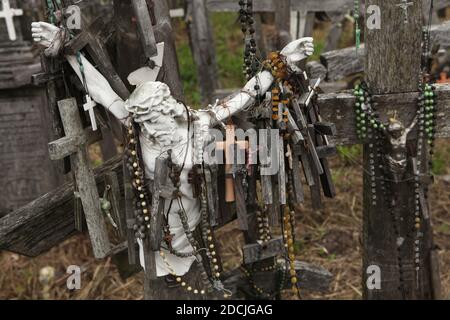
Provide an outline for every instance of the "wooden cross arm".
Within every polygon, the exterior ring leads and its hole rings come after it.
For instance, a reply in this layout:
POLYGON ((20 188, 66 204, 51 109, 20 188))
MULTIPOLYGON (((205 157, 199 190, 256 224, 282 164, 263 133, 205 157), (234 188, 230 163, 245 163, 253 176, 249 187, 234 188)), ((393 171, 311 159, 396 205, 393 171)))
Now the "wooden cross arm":
MULTIPOLYGON (((355 98, 351 92, 345 92, 341 93, 323 94, 318 96, 318 104, 320 108, 321 115, 324 121, 335 123, 337 131, 336 135, 330 138, 330 142, 339 145, 348 145, 360 143, 356 134, 356 119, 354 109, 355 98)), ((391 117, 397 114, 397 119, 407 126, 412 122, 416 114, 416 108, 418 92, 412 92, 410 93, 404 93, 381 95, 377 95, 373 97, 379 111, 382 116, 381 120, 385 122, 391 117)), ((450 123, 447 118, 450 113, 450 85, 446 84, 436 84, 436 92, 437 110, 436 119, 436 138, 446 138, 450 137, 450 123)))
POLYGON ((46 84, 51 81, 58 80, 62 78, 62 74, 58 73, 57 74, 45 73, 46 72, 43 73, 33 74, 31 78, 31 83, 35 86, 41 86, 46 84))
MULTIPOLYGON (((294 265, 299 281, 300 290, 301 289, 317 292, 324 292, 328 291, 332 280, 333 280, 333 275, 328 271, 326 269, 303 262, 295 261, 294 265)), ((233 292, 234 296, 240 291, 249 292, 253 292, 246 276, 241 269, 236 269, 232 271, 224 274, 224 286, 233 292)), ((254 276, 254 280, 259 284, 263 284, 265 289, 268 291, 272 291, 277 282, 278 276, 274 271, 271 273, 256 273, 254 276)), ((290 281, 286 280, 284 289, 287 289, 291 287, 290 281)), ((284 263, 284 261, 279 261, 279 263, 284 263)), ((287 279, 289 279, 290 275, 287 275, 287 279)))
POLYGON ((282 254, 285 249, 282 237, 277 237, 269 241, 264 245, 257 243, 249 244, 245 245, 242 249, 243 253, 243 258, 244 264, 250 264, 274 257, 278 255, 282 254))
POLYGON ((317 122, 314 124, 314 128, 317 133, 321 135, 333 136, 337 134, 337 131, 336 126, 334 123, 326 122, 317 122))
MULTIPOLYGON (((74 211, 74 184, 71 182, 65 184, 1 218, 0 221, 0 250, 5 250, 31 257, 35 257, 47 251, 77 233, 75 226, 73 213, 74 211)), ((123 188, 122 161, 122 156, 117 156, 94 170, 97 186, 101 195, 103 192, 105 174, 114 171, 119 178, 119 182, 123 188)))
MULTIPOLYGON (((357 53, 355 47, 352 47, 326 52, 321 55, 320 60, 322 64, 326 69, 326 79, 329 81, 335 81, 343 79, 348 76, 354 74, 364 71, 365 51, 365 47, 363 43, 357 53)), ((450 21, 437 25, 433 25, 430 30, 430 34, 432 45, 439 44, 442 49, 446 49, 450 48, 450 21)))
POLYGON ((86 144, 87 146, 102 140, 102 136, 101 131, 93 131, 90 127, 85 130, 84 134, 78 136, 68 137, 64 137, 57 140, 48 144, 49 148, 49 154, 51 160, 59 160, 64 158, 78 151, 81 145, 86 144))
POLYGON ((150 218, 150 240, 149 244, 152 251, 159 251, 160 249, 162 238, 163 219, 164 211, 164 205, 165 201, 162 196, 162 192, 163 186, 167 185, 169 172, 168 163, 168 158, 165 156, 161 156, 156 159, 155 168, 152 198, 152 204, 150 218))
POLYGON ((76 36, 72 39, 66 44, 64 49, 66 54, 71 55, 75 54, 89 44, 95 41, 95 39, 101 39, 105 40, 110 37, 113 32, 113 24, 111 23, 106 24, 102 16, 93 22, 87 29, 76 36))
MULTIPOLYGON (((324 7, 328 11, 343 11, 350 10, 353 6, 354 0, 291 0, 290 3, 292 11, 302 11, 306 10, 310 12, 315 12, 324 11, 324 7)), ((237 0, 207 0, 207 7, 209 11, 220 12, 236 12, 240 10, 239 5, 237 0)), ((253 2, 254 12, 274 12, 276 11, 279 0, 259 0, 253 2)))

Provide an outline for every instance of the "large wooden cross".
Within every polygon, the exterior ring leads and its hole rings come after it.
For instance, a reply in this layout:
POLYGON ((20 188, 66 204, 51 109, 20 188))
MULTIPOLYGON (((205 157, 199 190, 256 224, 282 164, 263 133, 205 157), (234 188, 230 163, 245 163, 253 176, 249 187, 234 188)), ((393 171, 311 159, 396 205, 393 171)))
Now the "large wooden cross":
MULTIPOLYGON (((367 51, 366 72, 370 78, 372 88, 378 91, 375 100, 379 105, 378 111, 384 115, 392 115, 396 110, 400 121, 408 123, 413 119, 417 96, 416 87, 408 83, 419 75, 414 69, 420 65, 418 61, 405 63, 405 59, 420 56, 420 49, 415 45, 419 44, 420 33, 419 28, 414 29, 411 37, 411 29, 400 32, 395 28, 403 27, 401 12, 395 5, 397 2, 390 1, 381 7, 388 12, 394 8, 398 11, 396 21, 383 21, 390 27, 378 31, 384 36, 369 33, 366 39, 367 51), (394 35, 402 38, 387 50, 386 45, 393 42, 385 39, 394 35), (412 54, 405 58, 401 52, 401 46, 410 47, 412 54), (385 78, 372 79, 382 74, 385 78), (381 62, 377 59, 387 59, 381 62), (401 70, 393 68, 399 66, 401 70)), ((35 257, 74 234, 73 217, 73 184, 66 184, 0 220, 0 248, 35 257)), ((365 298, 382 298, 399 297, 395 294, 397 287, 396 270, 389 258, 395 254, 388 222, 385 210, 376 210, 366 202, 364 216, 364 242, 365 254, 363 275, 366 280, 366 266, 374 261, 382 268, 382 290, 368 292, 364 282, 365 298)), ((321 95, 318 100, 322 117, 327 121, 334 122, 337 128, 337 136, 330 138, 331 142, 343 145, 359 143, 355 133, 354 98, 351 93, 341 93, 321 95)), ((448 86, 438 85, 436 90, 438 104, 437 137, 448 137, 450 133, 450 125, 446 118, 450 111, 450 90, 448 86)), ((116 158, 95 171, 95 176, 99 177, 110 171, 116 171, 121 178, 121 159, 116 158)), ((235 273, 226 283, 233 283, 237 278, 243 280, 243 274, 235 273)), ((411 21, 419 21, 416 7, 412 8, 411 21)), ((430 294, 429 286, 424 283, 424 297, 437 296, 430 294)), ((428 245, 429 260, 436 255, 428 245)), ((303 265, 298 268, 309 276, 307 267, 303 265)), ((407 214, 411 211, 407 204, 402 210, 407 214)), ((309 286, 308 279, 306 275, 302 285, 309 286)), ((426 272, 427 278, 434 278, 427 268, 426 272)), ((369 195, 369 186, 365 185, 365 194, 369 195)), ((381 5, 379 1, 370 1, 370 3, 381 5)), ((427 231, 425 237, 430 238, 431 232, 427 231)), ((401 198, 408 199, 408 195, 401 194, 401 198)), ((324 277, 318 277, 317 282, 323 281, 324 277)), ((127 59, 120 60, 124 65, 127 59)), ((330 276, 328 273, 325 278, 329 280, 330 276)), ((431 266, 435 268, 434 262, 431 266)))
MULTIPOLYGON (((363 246, 363 285, 364 299, 394 299, 439 298, 439 274, 437 266, 437 254, 434 250, 430 219, 425 219, 423 236, 422 271, 420 280, 418 284, 414 275, 414 238, 406 239, 401 246, 396 245, 398 240, 394 232, 389 210, 381 203, 388 203, 395 198, 400 221, 404 221, 400 228, 402 233, 406 232, 406 226, 411 219, 415 204, 413 188, 408 182, 403 182, 387 199, 380 191, 376 195, 377 199, 385 201, 377 201, 377 205, 372 205, 371 176, 365 171, 364 176, 363 246), (370 275, 366 272, 374 265, 381 269, 381 289, 369 289, 366 282, 370 275), (400 272, 403 272, 404 292, 400 293, 400 272), (402 259, 403 270, 399 270, 397 255, 402 259)), ((415 1, 409 12, 410 16, 408 24, 404 24, 403 11, 396 6, 397 1, 368 0, 365 5, 379 5, 382 13, 381 30, 366 30, 365 47, 365 79, 371 89, 375 94, 374 99, 379 113, 383 121, 396 114, 398 119, 407 126, 411 123, 416 114, 418 93, 417 88, 421 62, 422 18, 421 1, 415 1)), ((355 117, 352 110, 355 100, 351 94, 339 93, 319 96, 319 103, 323 117, 337 124, 338 133, 335 142, 346 145, 358 143, 355 133, 355 117)), ((450 132, 448 117, 450 110, 450 86, 438 85, 436 90, 437 98, 437 137, 448 137, 450 132)), ((364 169, 372 165, 377 167, 385 165, 377 159, 374 164, 369 156, 369 145, 364 145, 364 169)))
POLYGON ((95 257, 100 259, 106 257, 111 249, 106 227, 100 206, 100 200, 94 177, 90 168, 87 152, 88 137, 83 129, 76 101, 73 97, 72 99, 58 101, 61 118, 66 136, 56 141, 49 144, 50 159, 57 160, 70 156, 72 168, 79 195, 81 199, 91 240, 91 244, 94 252, 95 257))

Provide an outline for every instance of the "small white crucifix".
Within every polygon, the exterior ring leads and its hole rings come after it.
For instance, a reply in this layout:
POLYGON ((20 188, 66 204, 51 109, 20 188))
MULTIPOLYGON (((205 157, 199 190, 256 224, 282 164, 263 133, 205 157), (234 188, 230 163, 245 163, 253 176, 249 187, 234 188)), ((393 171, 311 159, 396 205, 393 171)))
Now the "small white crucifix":
POLYGON ((84 111, 89 111, 89 114, 92 127, 92 130, 95 131, 98 129, 95 117, 94 107, 96 106, 96 102, 92 100, 90 96, 88 95, 86 95, 86 103, 82 106, 84 107, 84 111))
POLYGON ((21 9, 12 9, 10 6, 9 0, 2 0, 2 11, 0 11, 0 18, 4 18, 5 19, 8 33, 8 35, 11 41, 15 41, 17 39, 17 35, 15 29, 13 17, 16 16, 22 16, 23 14, 23 10, 21 9))
POLYGON ((404 16, 405 14, 404 23, 407 24, 408 24, 408 7, 412 6, 414 3, 412 2, 408 2, 408 0, 401 0, 401 3, 396 5, 398 7, 399 7, 404 10, 404 16))

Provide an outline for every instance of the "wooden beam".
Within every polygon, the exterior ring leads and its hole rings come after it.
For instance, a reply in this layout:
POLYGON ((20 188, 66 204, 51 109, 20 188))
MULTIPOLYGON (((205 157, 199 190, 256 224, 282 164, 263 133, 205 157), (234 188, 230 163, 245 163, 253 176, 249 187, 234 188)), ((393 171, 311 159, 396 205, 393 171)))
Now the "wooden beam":
POLYGON ((218 79, 215 49, 211 26, 209 21, 208 12, 205 6, 205 0, 187 0, 188 7, 186 19, 189 33, 189 42, 197 70, 198 79, 202 100, 202 105, 214 102, 214 93, 218 86, 218 79))
MULTIPOLYGON (((295 268, 299 282, 300 289, 316 292, 325 292, 328 290, 333 278, 332 274, 323 268, 299 261, 295 261, 295 268)), ((233 293, 235 298, 241 291, 245 294, 254 293, 251 288, 245 275, 241 269, 236 269, 232 271, 224 274, 224 286, 233 293)), ((276 288, 278 278, 276 273, 269 274, 266 272, 254 274, 253 279, 259 284, 261 283, 263 288, 272 291, 274 286, 276 288)), ((290 283, 288 279, 284 285, 284 289, 287 289, 291 287, 290 283)), ((284 263, 283 261, 279 261, 279 263, 284 263)), ((289 279, 289 275, 286 276, 289 279)))
MULTIPOLYGON (((35 257, 47 251, 72 236, 76 234, 74 219, 74 187, 73 183, 66 183, 53 191, 48 193, 19 209, 7 215, 0 219, 0 249, 13 252, 30 257, 35 257)), ((120 155, 103 164, 105 165, 94 170, 97 187, 100 193, 103 193, 104 183, 104 175, 111 171, 116 172, 122 189, 123 182, 122 167, 122 159, 120 155)))
MULTIPOLYGON (((354 105, 355 101, 352 93, 347 91, 341 93, 323 94, 319 95, 318 102, 323 119, 327 122, 335 123, 337 132, 335 136, 329 138, 330 142, 339 145, 349 145, 361 143, 357 138, 355 130, 356 126, 354 110, 354 105)), ((374 102, 379 104, 378 109, 383 121, 388 121, 387 117, 391 117, 397 114, 397 119, 404 123, 410 123, 413 119, 416 111, 411 109, 411 104, 415 103, 418 97, 418 93, 413 92, 411 93, 403 93, 387 95, 374 95, 374 102)), ((436 136, 439 138, 450 138, 450 123, 444 116, 450 114, 450 85, 446 84, 436 84, 437 104, 437 124, 436 128, 437 132, 436 136)), ((410 135, 414 136, 414 132, 410 135)))
POLYGON ((275 11, 275 24, 277 28, 279 40, 278 42, 278 46, 280 49, 286 46, 292 40, 290 31, 291 13, 291 0, 278 0, 277 5, 275 11))
MULTIPOLYGON (((337 81, 346 77, 363 71, 364 70, 365 52, 366 52, 364 43, 358 51, 358 55, 357 57, 355 47, 352 47, 326 52, 321 55, 320 60, 322 64, 326 69, 326 80, 331 81, 337 81)), ((446 49, 450 48, 450 21, 441 24, 432 26, 430 32, 432 45, 439 44, 441 48, 446 49)), ((310 65, 315 68, 312 70, 319 70, 317 65, 310 65)))
MULTIPOLYGON (((27 256, 38 256, 76 233, 73 220, 74 201, 73 192, 73 183, 66 184, 0 219, 0 249, 11 251, 27 256)), ((324 121, 336 123, 337 135, 330 138, 330 142, 339 145, 348 145, 360 143, 355 135, 355 117, 353 112, 354 96, 347 92, 342 93, 319 95, 318 103, 324 121)), ((375 101, 381 104, 380 113, 384 115, 393 115, 394 109, 398 110, 399 120, 407 122, 412 120, 414 115, 407 106, 418 98, 416 93, 410 93, 405 95, 401 94, 388 96, 374 96, 375 101), (388 104, 392 107, 384 107, 388 104)), ((444 119, 443 114, 450 114, 450 85, 436 85, 438 107, 437 120, 437 137, 442 138, 450 137, 450 123, 444 119)), ((112 170, 117 173, 120 185, 123 191, 123 177, 121 161, 121 157, 117 156, 106 163, 101 167, 94 170, 100 194, 103 189, 103 177, 105 173, 112 170)))
MULTIPOLYGON (((291 0, 291 11, 301 11, 318 12, 326 10, 327 11, 346 11, 352 9, 354 1, 352 0, 291 0)), ((240 8, 239 7, 238 0, 207 0, 207 6, 208 10, 216 12, 238 12, 240 8)), ((255 12, 275 12, 280 0, 257 0, 253 2, 253 7, 255 12)))

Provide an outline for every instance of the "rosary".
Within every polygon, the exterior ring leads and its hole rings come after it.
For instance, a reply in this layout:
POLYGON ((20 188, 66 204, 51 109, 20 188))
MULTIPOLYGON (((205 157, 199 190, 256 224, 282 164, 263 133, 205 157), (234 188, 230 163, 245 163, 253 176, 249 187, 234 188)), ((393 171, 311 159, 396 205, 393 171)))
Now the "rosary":
MULTIPOLYGON (((423 257, 421 257, 422 220, 428 213, 425 202, 427 195, 427 189, 423 190, 421 182, 423 176, 431 176, 433 150, 436 130, 435 126, 436 114, 436 100, 435 87, 429 83, 429 76, 427 70, 429 55, 429 30, 424 29, 423 36, 423 61, 422 71, 419 77, 417 108, 416 115, 410 126, 406 129, 402 123, 393 118, 387 123, 383 123, 373 105, 373 98, 368 87, 364 82, 355 86, 354 93, 355 97, 356 131, 358 138, 368 144, 370 164, 369 172, 371 187, 372 206, 377 206, 377 191, 379 186, 385 199, 389 199, 397 184, 411 180, 413 185, 415 206, 414 215, 409 233, 405 235, 400 234, 400 221, 395 212, 395 203, 390 202, 385 204, 391 214, 393 229, 397 239, 413 236, 414 244, 413 261, 417 287, 419 287, 421 264, 423 257), (408 135, 416 125, 418 127, 417 136, 416 155, 411 158, 412 167, 411 178, 408 177, 407 169, 408 165, 407 144, 408 135), (379 168, 375 168, 375 157, 385 163, 379 168), (428 148, 429 156, 425 154, 428 148), (427 158, 429 162, 424 163, 427 158), (378 170, 380 175, 376 176, 378 170)), ((399 251, 398 256, 398 262, 400 286, 399 290, 404 294, 404 265, 399 251)))

